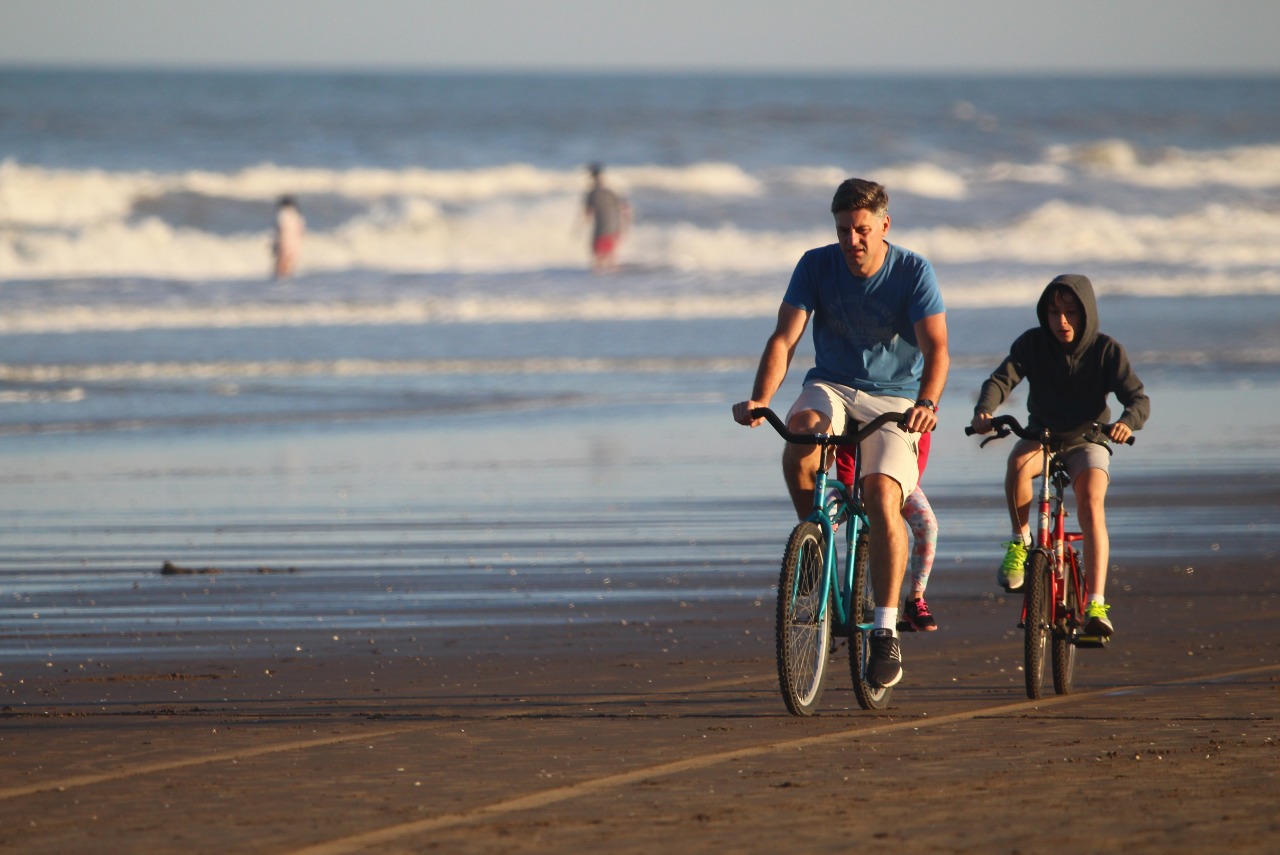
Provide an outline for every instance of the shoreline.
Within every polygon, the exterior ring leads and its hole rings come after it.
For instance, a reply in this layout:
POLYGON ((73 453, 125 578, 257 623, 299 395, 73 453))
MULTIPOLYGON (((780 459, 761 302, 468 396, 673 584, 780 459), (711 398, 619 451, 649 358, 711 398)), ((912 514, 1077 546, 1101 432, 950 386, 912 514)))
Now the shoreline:
MULTIPOLYGON (((162 660, 182 645, 193 662, 219 650, 233 659, 308 649, 345 656, 332 637, 394 629, 449 632, 470 622, 508 627, 645 620, 674 596, 726 603, 768 601, 786 534, 794 523, 777 474, 778 438, 766 429, 748 431, 730 423, 726 407, 685 407, 637 422, 624 413, 582 424, 567 420, 481 425, 468 432, 393 426, 269 436, 118 441, 105 449, 8 457, 5 478, 22 489, 3 490, 0 511, 9 524, 0 534, 0 680, 50 667, 76 670, 140 658, 162 660), (218 573, 163 574, 164 563, 218 573)), ((1169 399, 1163 427, 1139 433, 1139 445, 1116 453, 1108 505, 1115 580, 1125 586, 1129 566, 1147 565, 1194 571, 1219 561, 1275 563, 1280 539, 1276 510, 1280 470, 1265 463, 1271 436, 1260 424, 1243 424, 1211 453, 1189 456, 1200 444, 1185 397, 1211 407, 1240 393, 1193 390, 1169 399)), ((950 422, 937 437, 924 485, 940 517, 939 552, 928 595, 936 611, 946 598, 983 596, 1007 525, 999 480, 1006 451, 998 444, 981 451, 950 422)))

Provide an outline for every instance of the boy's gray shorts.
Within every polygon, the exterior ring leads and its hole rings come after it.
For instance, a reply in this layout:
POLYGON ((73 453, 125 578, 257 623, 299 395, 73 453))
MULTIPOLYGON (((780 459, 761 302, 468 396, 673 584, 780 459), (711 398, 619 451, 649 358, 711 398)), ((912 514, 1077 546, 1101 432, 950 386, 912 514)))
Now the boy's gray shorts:
POLYGON ((1111 455, 1108 449, 1096 443, 1090 442, 1076 447, 1070 448, 1057 454, 1064 462, 1068 475, 1072 482, 1087 469, 1100 469, 1109 476, 1109 464, 1111 455))
MULTIPOLYGON (((1109 476, 1109 464, 1111 456, 1108 449, 1096 443, 1085 443, 1054 454, 1063 460, 1070 480, 1074 483, 1075 479, 1086 470, 1091 468, 1101 470, 1109 476)), ((1040 443, 1033 440, 1020 439, 1011 452, 1011 458, 1027 454, 1040 448, 1040 443)), ((1039 473, 1038 467, 1036 473, 1037 477, 1039 473)))

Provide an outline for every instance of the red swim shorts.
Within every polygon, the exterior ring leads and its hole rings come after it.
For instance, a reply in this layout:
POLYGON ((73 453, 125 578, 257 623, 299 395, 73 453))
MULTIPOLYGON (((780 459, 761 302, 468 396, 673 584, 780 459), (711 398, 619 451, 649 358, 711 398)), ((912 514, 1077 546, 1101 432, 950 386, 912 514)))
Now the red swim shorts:
POLYGON ((609 235, 603 235, 595 239, 593 247, 595 254, 601 256, 607 256, 612 254, 616 248, 618 240, 618 234, 611 234, 609 235))

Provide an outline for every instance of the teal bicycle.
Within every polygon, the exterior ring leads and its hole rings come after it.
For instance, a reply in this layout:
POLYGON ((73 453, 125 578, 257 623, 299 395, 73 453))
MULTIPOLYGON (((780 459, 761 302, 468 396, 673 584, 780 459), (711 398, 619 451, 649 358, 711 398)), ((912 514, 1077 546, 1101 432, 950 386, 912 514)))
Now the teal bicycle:
POLYGON ((784 552, 777 590, 776 653, 781 692, 787 708, 794 715, 811 715, 816 711, 822 692, 833 636, 847 638, 853 689, 862 709, 877 710, 887 707, 893 689, 869 685, 865 675, 870 652, 869 635, 873 625, 875 603, 868 569, 869 523, 855 484, 845 484, 827 475, 836 446, 855 445, 886 424, 903 422, 905 413, 886 413, 850 434, 793 434, 772 410, 758 407, 750 412, 751 418, 764 418, 789 443, 821 446, 821 457, 811 513, 792 530, 784 552))

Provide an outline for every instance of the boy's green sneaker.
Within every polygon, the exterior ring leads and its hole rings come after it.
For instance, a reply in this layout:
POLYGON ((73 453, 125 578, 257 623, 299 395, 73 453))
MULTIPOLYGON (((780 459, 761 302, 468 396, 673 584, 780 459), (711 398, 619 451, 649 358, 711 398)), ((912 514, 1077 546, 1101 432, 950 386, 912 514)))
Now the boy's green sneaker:
POLYGON ((1108 617, 1109 605, 1102 604, 1092 600, 1087 605, 1085 612, 1085 621, 1084 634, 1108 637, 1112 635, 1114 628, 1108 617))
POLYGON ((1027 557, 1027 546, 1020 540, 1014 539, 1003 543, 1006 547, 1006 554, 997 572, 997 583, 1006 590, 1010 592, 1020 592, 1024 583, 1024 568, 1027 557))

